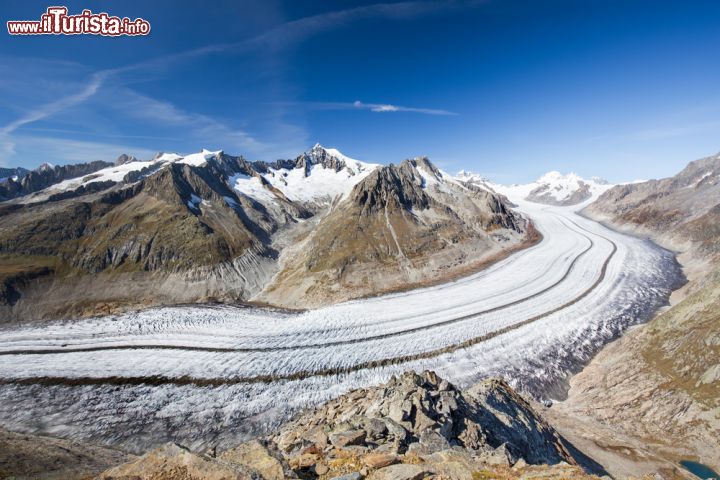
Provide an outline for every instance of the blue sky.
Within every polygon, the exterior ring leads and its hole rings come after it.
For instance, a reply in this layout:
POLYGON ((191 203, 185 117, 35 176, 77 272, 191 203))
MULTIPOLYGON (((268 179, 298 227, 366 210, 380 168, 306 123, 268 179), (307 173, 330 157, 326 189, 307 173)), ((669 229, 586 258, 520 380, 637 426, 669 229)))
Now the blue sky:
MULTIPOLYGON (((20 36, 0 35, 0 165, 34 167, 45 161, 61 164, 116 157, 125 152, 145 159, 158 151, 195 152, 201 148, 220 149, 252 159, 290 158, 318 142, 364 161, 388 163, 423 154, 447 170, 472 169, 501 182, 525 182, 552 169, 618 181, 667 176, 681 169, 688 161, 720 151, 720 5, 717 1, 559 0, 415 1, 385 4, 345 0, 266 2, 231 1, 199 2, 162 1, 68 2, 70 14, 86 8, 150 21, 153 30, 148 37, 20 36)), ((5 0, 0 8, 4 20, 38 19, 50 3, 5 0)))

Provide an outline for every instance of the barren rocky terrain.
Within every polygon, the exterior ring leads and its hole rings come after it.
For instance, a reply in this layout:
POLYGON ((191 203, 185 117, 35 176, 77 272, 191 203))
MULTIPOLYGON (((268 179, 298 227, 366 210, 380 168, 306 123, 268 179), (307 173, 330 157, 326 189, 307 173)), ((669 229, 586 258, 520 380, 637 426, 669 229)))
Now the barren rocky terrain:
POLYGON ((403 480, 430 478, 440 480, 519 479, 592 479, 605 472, 565 440, 519 395, 501 380, 491 379, 463 392, 430 371, 421 375, 409 372, 376 387, 356 390, 302 414, 268 437, 252 440, 222 451, 193 452, 176 444, 167 444, 139 457, 125 456, 117 452, 89 447, 80 453, 80 446, 40 437, 26 437, 22 448, 15 443, 13 452, 0 452, 0 474, 14 478, 95 478, 99 480, 194 480, 247 479, 280 480, 284 479, 403 480), (36 477, 49 462, 55 467, 36 477), (97 469, 103 465, 110 467, 100 474, 97 469), (22 462, 12 460, 17 455, 23 456, 22 462))
POLYGON ((675 464, 681 459, 697 460, 717 470, 720 466, 720 277, 717 267, 720 239, 716 231, 720 221, 720 154, 693 162, 675 177, 615 187, 583 211, 588 215, 623 230, 649 236, 662 245, 676 249, 690 281, 677 295, 672 306, 661 313, 647 325, 635 329, 599 353, 589 366, 572 379, 569 399, 551 408, 551 418, 563 419, 563 429, 569 432, 574 430, 593 447, 587 452, 607 459, 607 464, 615 467, 617 473, 640 473, 675 464))

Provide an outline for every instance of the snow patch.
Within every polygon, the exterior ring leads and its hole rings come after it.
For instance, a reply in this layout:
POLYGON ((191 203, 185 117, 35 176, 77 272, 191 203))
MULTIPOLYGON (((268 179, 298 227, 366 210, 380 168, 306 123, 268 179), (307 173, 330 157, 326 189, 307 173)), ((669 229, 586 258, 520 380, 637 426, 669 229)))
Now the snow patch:
POLYGON ((254 199, 261 203, 272 202, 277 200, 276 196, 262 184, 260 178, 254 176, 250 176, 240 173, 238 173, 230 178, 229 182, 232 188, 238 192, 244 195, 254 199))
POLYGON ((280 169, 271 169, 263 176, 272 186, 280 191, 291 201, 308 202, 316 202, 326 200, 331 201, 338 197, 344 198, 349 194, 353 187, 380 165, 372 164, 353 159, 344 155, 334 148, 325 148, 316 143, 309 155, 321 148, 330 156, 344 163, 346 167, 337 171, 319 164, 311 165, 307 174, 304 168, 280 169))
POLYGON ((220 154, 222 154, 223 150, 215 151, 211 151, 204 149, 200 153, 190 154, 181 159, 174 160, 178 163, 187 164, 195 166, 201 166, 205 164, 208 160, 220 154))

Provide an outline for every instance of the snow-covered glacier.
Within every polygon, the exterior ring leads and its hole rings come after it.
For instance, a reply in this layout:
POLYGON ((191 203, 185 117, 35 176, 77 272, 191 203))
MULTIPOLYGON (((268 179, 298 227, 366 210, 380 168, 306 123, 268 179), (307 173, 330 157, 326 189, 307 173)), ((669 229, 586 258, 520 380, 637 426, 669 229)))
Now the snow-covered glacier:
POLYGON ((564 380, 601 347, 631 325, 645 321, 665 302, 683 276, 672 254, 647 241, 617 233, 576 213, 577 208, 546 206, 518 200, 519 210, 533 219, 544 240, 472 276, 438 286, 350 302, 301 313, 267 309, 213 305, 159 308, 128 314, 0 331, 0 423, 8 428, 120 444, 139 451, 170 440, 196 448, 229 446, 248 436, 268 430, 298 409, 311 406, 356 387, 374 384, 408 369, 432 369, 463 387, 487 376, 500 375, 536 397, 557 398, 564 394, 564 380))

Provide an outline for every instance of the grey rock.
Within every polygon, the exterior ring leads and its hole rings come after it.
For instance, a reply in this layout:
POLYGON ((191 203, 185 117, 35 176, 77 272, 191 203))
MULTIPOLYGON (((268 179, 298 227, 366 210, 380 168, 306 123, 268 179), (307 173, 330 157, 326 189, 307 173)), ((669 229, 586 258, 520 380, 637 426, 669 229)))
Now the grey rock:
POLYGON ((407 464, 396 464, 378 470, 372 473, 368 478, 371 480, 418 480, 424 478, 429 472, 419 465, 407 464))
POLYGON ((446 438, 434 431, 431 430, 427 430, 420 433, 420 444, 424 449, 427 454, 432 454, 444 450, 449 449, 450 445, 446 438))
POLYGON ((365 442, 366 434, 365 430, 348 430, 342 432, 330 435, 330 441, 334 446, 339 447, 344 447, 352 445, 360 445, 365 442))
POLYGON ((408 452, 425 456, 456 447, 461 447, 492 462, 512 465, 521 457, 529 464, 554 464, 564 461, 576 463, 556 431, 544 421, 521 396, 514 392, 504 381, 496 379, 487 380, 463 393, 430 372, 420 375, 410 372, 394 378, 382 386, 352 393, 353 400, 348 395, 329 402, 317 410, 290 423, 277 437, 284 441, 303 438, 306 432, 324 424, 336 433, 329 438, 333 445, 358 454, 368 451, 398 454, 408 452), (402 412, 402 424, 383 412, 402 412))
POLYGON ((353 472, 347 474, 335 477, 334 477, 330 480, 360 480, 364 477, 358 472, 353 472))

